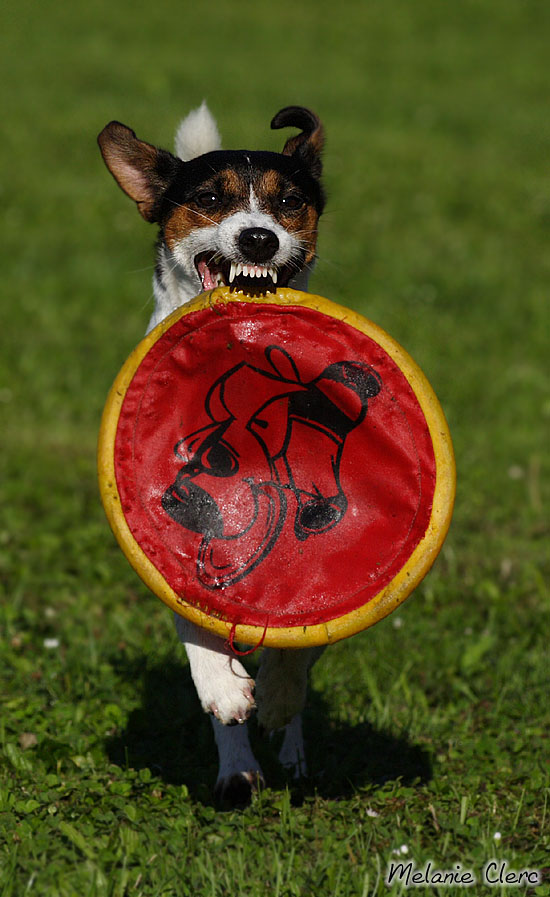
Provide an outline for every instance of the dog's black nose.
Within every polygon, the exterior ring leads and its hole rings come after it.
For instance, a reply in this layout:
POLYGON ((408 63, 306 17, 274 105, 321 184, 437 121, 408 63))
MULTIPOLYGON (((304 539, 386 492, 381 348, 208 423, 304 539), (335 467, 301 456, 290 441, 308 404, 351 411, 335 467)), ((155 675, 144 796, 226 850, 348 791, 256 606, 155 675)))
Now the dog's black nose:
POLYGON ((253 262, 263 263, 272 259, 279 247, 279 241, 275 233, 265 228, 256 227, 254 228, 247 228, 240 233, 238 241, 240 249, 247 259, 253 262))

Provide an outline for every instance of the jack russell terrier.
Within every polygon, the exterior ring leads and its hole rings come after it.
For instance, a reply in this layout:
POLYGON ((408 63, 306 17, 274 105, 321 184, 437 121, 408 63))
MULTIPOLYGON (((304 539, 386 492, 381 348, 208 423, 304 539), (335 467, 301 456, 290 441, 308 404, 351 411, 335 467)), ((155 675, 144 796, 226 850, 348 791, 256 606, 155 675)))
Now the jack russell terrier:
MULTIPOLYGON (((222 150, 216 123, 204 102, 181 122, 176 135, 174 154, 138 139, 132 130, 115 120, 107 125, 97 139, 106 165, 123 191, 134 200, 143 219, 159 226, 154 284, 155 307, 147 333, 175 310, 202 292, 223 285, 267 295, 281 286, 305 291, 315 259, 318 221, 325 203, 321 182, 323 127, 314 112, 294 105, 280 110, 271 121, 271 128, 296 127, 300 132, 287 140, 281 153, 266 151, 222 150)), ((176 630, 187 651, 191 674, 203 709, 211 715, 220 760, 216 789, 217 797, 237 805, 248 801, 253 790, 263 782, 263 774, 250 746, 246 721, 256 706, 259 724, 268 731, 285 729, 279 759, 297 778, 306 772, 301 716, 307 689, 308 671, 323 649, 263 649, 256 683, 223 639, 176 615, 176 630)), ((165 496, 165 509, 177 519, 180 509, 177 488, 165 496)), ((369 394, 375 395, 378 386, 372 380, 369 394)))

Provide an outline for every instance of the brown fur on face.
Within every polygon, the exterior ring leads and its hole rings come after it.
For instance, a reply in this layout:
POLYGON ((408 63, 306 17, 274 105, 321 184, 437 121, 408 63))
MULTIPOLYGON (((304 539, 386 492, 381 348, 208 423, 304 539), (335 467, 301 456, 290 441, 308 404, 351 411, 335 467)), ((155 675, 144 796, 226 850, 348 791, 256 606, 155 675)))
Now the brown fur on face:
POLYGON ((251 199, 256 202, 260 210, 272 216, 283 228, 297 237, 304 247, 306 254, 305 260, 308 265, 313 261, 316 246, 318 215, 315 209, 307 203, 281 173, 274 170, 256 173, 252 179, 231 169, 224 169, 203 184, 186 202, 176 206, 164 224, 164 237, 167 245, 171 251, 179 240, 183 240, 194 229, 218 224, 229 214, 250 209, 251 199), (218 196, 218 203, 211 203, 208 198, 218 196), (303 204, 294 207, 301 199, 303 204))
POLYGON ((245 180, 236 172, 230 169, 226 169, 219 172, 210 179, 201 184, 199 189, 184 203, 177 205, 165 223, 164 230, 164 235, 167 246, 172 250, 177 242, 185 238, 194 229, 219 224, 228 214, 248 207, 250 190, 245 180), (209 205, 207 200, 209 195, 219 196, 219 204, 209 205))

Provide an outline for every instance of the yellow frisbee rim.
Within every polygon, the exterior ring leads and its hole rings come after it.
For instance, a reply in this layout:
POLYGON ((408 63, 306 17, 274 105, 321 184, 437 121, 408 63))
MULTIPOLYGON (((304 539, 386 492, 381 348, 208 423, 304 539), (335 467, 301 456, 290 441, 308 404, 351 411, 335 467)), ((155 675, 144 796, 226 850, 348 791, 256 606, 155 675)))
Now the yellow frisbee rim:
POLYGON ((433 565, 447 534, 452 516, 456 487, 456 471, 451 436, 442 408, 430 384, 420 368, 405 350, 381 328, 360 314, 317 295, 282 288, 264 298, 237 293, 226 287, 218 287, 199 296, 167 317, 139 343, 120 370, 109 393, 102 416, 98 444, 98 474, 101 497, 109 523, 123 552, 144 583, 166 604, 178 614, 221 637, 252 646, 260 644, 272 647, 299 648, 329 644, 353 635, 377 623, 397 608, 417 586, 433 565), (126 392, 141 362, 158 339, 182 317, 190 313, 230 302, 241 302, 310 308, 342 321, 370 337, 388 353, 406 378, 414 392, 427 422, 435 455, 436 479, 430 520, 424 536, 401 569, 387 585, 363 606, 321 624, 263 628, 259 626, 236 624, 207 613, 191 604, 174 592, 134 538, 123 513, 115 475, 114 451, 119 418, 126 392))

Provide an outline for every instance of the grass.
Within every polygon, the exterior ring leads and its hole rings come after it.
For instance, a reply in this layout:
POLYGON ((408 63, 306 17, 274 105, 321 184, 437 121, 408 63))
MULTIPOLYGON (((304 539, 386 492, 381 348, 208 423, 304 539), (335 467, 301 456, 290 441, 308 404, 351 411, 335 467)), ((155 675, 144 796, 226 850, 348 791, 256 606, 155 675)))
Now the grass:
MULTIPOLYGON (((164 0, 146 7, 93 0, 86 4, 8 2, 0 61, 5 88, 1 244, 4 297, 1 311, 0 406, 2 437, 0 572, 2 585, 0 669, 0 894, 66 897, 185 897, 400 894, 404 886, 384 883, 389 861, 398 858, 480 871, 493 855, 515 868, 543 869, 544 882, 529 893, 550 894, 548 648, 548 309, 550 208, 547 39, 550 11, 543 2, 381 3, 353 0, 340 9, 324 0, 282 1, 269 12, 248 0, 208 7, 164 0), (397 338, 424 368, 445 407, 455 442, 460 484, 453 526, 437 565, 411 600, 376 628, 330 649, 314 669, 306 725, 311 778, 296 788, 275 764, 276 746, 252 734, 271 786, 244 812, 219 811, 210 799, 217 767, 207 719, 200 712, 167 610, 143 588, 113 543, 96 494, 94 450, 101 407, 113 377, 145 328, 150 309, 153 235, 105 173, 94 139, 108 119, 120 118, 146 139, 169 145, 178 118, 207 96, 229 146, 280 148, 282 137, 267 130, 270 117, 280 106, 296 102, 312 105, 327 126, 326 178, 329 196, 313 290, 365 313, 397 338)), ((464 889, 432 887, 421 892, 455 895, 464 889)), ((481 882, 470 893, 490 892, 481 882)))

